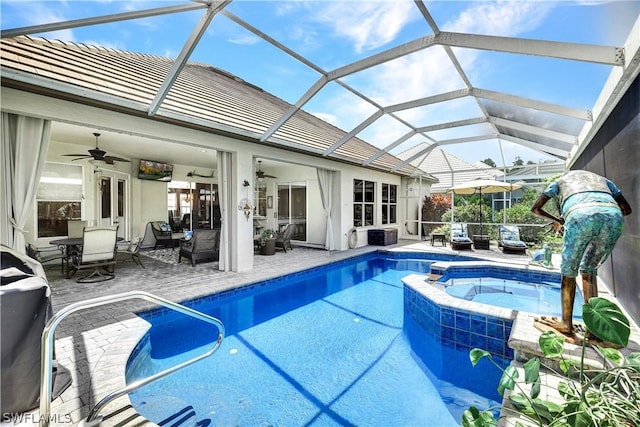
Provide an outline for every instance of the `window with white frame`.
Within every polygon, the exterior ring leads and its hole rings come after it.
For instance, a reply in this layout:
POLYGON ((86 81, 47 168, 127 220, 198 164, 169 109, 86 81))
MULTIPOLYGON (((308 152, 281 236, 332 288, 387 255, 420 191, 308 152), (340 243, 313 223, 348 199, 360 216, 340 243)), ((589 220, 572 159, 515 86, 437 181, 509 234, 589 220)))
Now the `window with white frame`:
POLYGON ((382 212, 382 224, 396 224, 397 220, 397 185, 382 183, 382 198, 381 202, 382 212))
POLYGON ((356 179, 354 182, 353 207, 353 223, 355 227, 366 226, 370 226, 374 224, 375 189, 375 183, 371 181, 360 180, 356 179))
POLYGON ((71 219, 82 219, 83 187, 82 166, 46 162, 41 176, 36 197, 37 229, 37 237, 41 238, 63 236, 67 235, 67 221, 71 219))

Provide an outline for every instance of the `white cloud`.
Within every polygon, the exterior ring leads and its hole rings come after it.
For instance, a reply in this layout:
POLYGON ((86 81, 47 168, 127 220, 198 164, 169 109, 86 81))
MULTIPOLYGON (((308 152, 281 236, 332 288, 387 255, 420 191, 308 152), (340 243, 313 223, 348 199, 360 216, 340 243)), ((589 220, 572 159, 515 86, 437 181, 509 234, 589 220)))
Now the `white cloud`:
POLYGON ((339 126, 338 125, 340 121, 338 117, 336 115, 332 114, 325 113, 319 112, 311 112, 311 114, 322 120, 335 126, 339 126))
POLYGON ((262 40, 256 36, 251 35, 249 34, 245 34, 247 35, 242 35, 231 38, 228 39, 229 42, 234 44, 243 45, 254 45, 260 42, 262 40))
POLYGON ((552 2, 544 2, 501 1, 497 2, 477 2, 454 19, 442 25, 441 29, 445 31, 481 34, 489 34, 499 36, 515 36, 538 27, 554 6, 552 2))
POLYGON ((313 18, 317 21, 330 26, 334 35, 344 37, 352 41, 356 52, 374 49, 393 41, 398 34, 407 23, 416 18, 415 11, 415 6, 412 2, 402 1, 395 1, 391 2, 332 2, 313 18))

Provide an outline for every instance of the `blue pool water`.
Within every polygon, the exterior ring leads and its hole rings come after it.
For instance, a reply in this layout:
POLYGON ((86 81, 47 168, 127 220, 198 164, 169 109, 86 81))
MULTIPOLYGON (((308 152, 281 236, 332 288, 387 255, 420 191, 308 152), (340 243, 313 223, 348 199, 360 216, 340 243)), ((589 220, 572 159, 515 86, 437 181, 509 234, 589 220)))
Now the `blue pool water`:
MULTIPOLYGON (((485 360, 473 369, 469 360, 468 349, 443 344, 404 313, 402 277, 412 273, 427 273, 432 261, 393 259, 372 255, 272 282, 243 291, 196 302, 192 307, 222 319, 228 335, 215 355, 130 394, 130 399, 137 411, 150 420, 164 425, 313 426, 349 425, 368 426, 459 426, 462 412, 471 405, 482 408, 499 407, 496 387, 501 372, 485 360)), ((127 368, 127 380, 131 381, 174 365, 205 351, 218 333, 214 327, 170 313, 153 312, 142 315, 153 324, 148 337, 142 342, 127 368)))
MULTIPOLYGON (((561 316, 562 312, 560 292, 560 287, 558 283, 554 283, 541 281, 536 283, 520 280, 489 277, 473 278, 451 278, 444 283, 445 290, 449 295, 471 301, 543 315, 561 316)), ((581 319, 583 300, 581 293, 577 291, 573 314, 574 318, 581 319)))

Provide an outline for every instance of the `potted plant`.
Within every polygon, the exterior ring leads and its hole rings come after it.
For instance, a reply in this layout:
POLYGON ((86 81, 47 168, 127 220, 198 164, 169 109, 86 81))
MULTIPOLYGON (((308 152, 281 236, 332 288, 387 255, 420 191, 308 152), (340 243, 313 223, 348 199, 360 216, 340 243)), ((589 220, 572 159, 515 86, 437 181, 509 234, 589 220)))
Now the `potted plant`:
POLYGON ((262 233, 259 240, 260 252, 261 255, 275 255, 276 237, 277 236, 275 231, 271 229, 265 229, 262 233))
MULTIPOLYGON (((512 366, 502 369, 503 373, 498 389, 501 395, 507 390, 513 390, 508 399, 520 419, 515 425, 526 426, 565 426, 580 427, 603 426, 640 426, 640 412, 637 405, 640 400, 640 353, 631 353, 626 356, 611 346, 626 347, 630 333, 629 321, 616 304, 603 298, 593 297, 582 307, 583 318, 586 329, 582 345, 582 356, 579 361, 565 358, 563 354, 565 338, 551 331, 543 332, 538 340, 545 359, 533 357, 523 365, 525 378, 520 380, 518 370, 512 366), (558 400, 550 401, 539 398, 542 385, 540 374, 541 367, 557 377, 564 378, 557 385, 558 400), (592 368, 585 365, 585 352, 587 344, 596 344, 596 350, 603 359, 603 368, 592 368), (544 364, 544 360, 556 362, 561 372, 544 364)), ((497 422, 489 410, 482 411, 472 406, 463 413, 462 426, 477 427, 497 426, 497 422)), ((489 353, 477 348, 470 351, 470 359, 474 366, 485 357, 498 366, 489 353)))

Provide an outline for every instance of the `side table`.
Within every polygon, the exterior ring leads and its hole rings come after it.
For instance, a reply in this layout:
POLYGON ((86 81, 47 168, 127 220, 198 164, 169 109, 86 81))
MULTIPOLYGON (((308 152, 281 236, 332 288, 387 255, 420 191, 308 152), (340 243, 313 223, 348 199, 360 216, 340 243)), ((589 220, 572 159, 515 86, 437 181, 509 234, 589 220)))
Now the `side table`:
POLYGON ((434 246, 434 244, 436 241, 440 241, 442 244, 442 246, 446 246, 446 238, 445 234, 433 233, 431 235, 431 246, 434 246))

